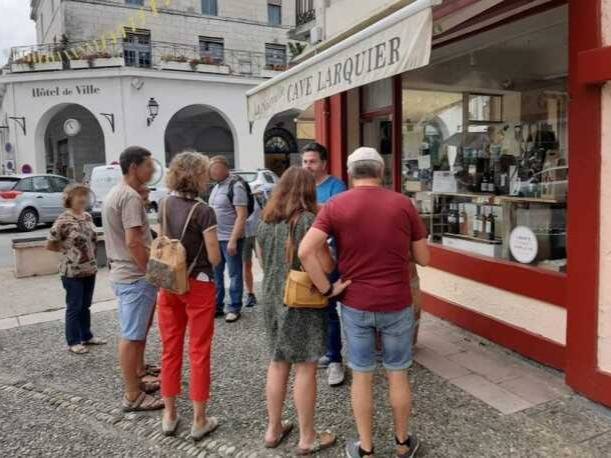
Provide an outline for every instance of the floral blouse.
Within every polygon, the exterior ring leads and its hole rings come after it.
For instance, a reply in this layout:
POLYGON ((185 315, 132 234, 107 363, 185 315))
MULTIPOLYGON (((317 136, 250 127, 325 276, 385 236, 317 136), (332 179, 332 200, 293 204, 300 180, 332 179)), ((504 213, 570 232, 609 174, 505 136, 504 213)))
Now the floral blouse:
POLYGON ((61 275, 67 277, 82 277, 95 275, 97 271, 96 256, 96 247, 97 237, 91 214, 85 213, 80 218, 67 211, 59 216, 51 228, 48 238, 49 242, 58 243, 62 254, 59 269, 61 275))

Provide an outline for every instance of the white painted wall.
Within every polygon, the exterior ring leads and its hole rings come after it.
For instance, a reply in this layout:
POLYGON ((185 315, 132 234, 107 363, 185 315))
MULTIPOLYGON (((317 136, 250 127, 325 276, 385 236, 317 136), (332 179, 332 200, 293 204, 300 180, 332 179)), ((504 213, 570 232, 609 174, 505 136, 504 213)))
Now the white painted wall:
POLYGON ((324 19, 325 37, 328 39, 347 30, 365 20, 380 11, 394 4, 399 2, 399 0, 357 0, 332 0, 324 13, 324 19))
MULTIPOLYGON (((611 237, 611 217, 609 210, 611 203, 611 86, 608 82, 603 88, 602 97, 602 148, 600 222, 600 261, 599 284, 598 343, 598 365, 601 370, 611 373, 611 281, 611 237)), ((603 47, 611 45, 611 0, 601 0, 602 14, 603 47)))
POLYGON ((562 345, 566 345, 566 310, 554 305, 506 291, 432 268, 419 268, 422 290, 449 302, 457 304, 464 308, 546 338, 562 345))
POLYGON ((214 108, 222 115, 230 126, 234 136, 236 166, 243 168, 264 167, 263 138, 267 121, 256 122, 251 135, 247 117, 245 92, 261 81, 239 77, 193 75, 189 73, 167 72, 155 72, 126 67, 126 68, 85 70, 8 76, 3 78, 7 91, 1 110, 16 116, 27 116, 28 133, 24 136, 15 124, 10 127, 9 140, 15 147, 17 165, 32 164, 37 172, 44 171, 44 134, 46 127, 53 116, 69 103, 77 103, 91 111, 97 118, 104 133, 107 163, 117 159, 122 150, 128 145, 139 145, 150 149, 160 162, 165 163, 164 135, 166 127, 174 114, 186 106, 200 104, 214 108), (153 96, 160 105, 159 114, 150 127, 146 125, 148 99, 153 96), (60 87, 61 96, 32 97, 34 88, 50 89, 60 87), (74 90, 78 84, 90 84, 99 89, 96 95, 80 95, 74 90), (108 122, 100 113, 115 113, 115 132, 113 133, 108 122), (144 83, 139 90, 134 83, 136 79, 144 83), (67 89, 73 90, 70 95, 63 92, 67 89))
MULTIPOLYGON (((160 13, 155 17, 148 9, 141 17, 143 22, 138 22, 137 27, 151 30, 151 40, 192 45, 198 45, 198 35, 225 38, 225 48, 263 52, 265 43, 284 43, 288 42, 287 31, 295 24, 295 0, 282 1, 283 24, 279 26, 269 26, 268 21, 267 0, 219 0, 219 17, 205 16, 201 14, 201 0, 174 0, 170 9, 159 9, 160 13)), ((137 18, 139 8, 131 5, 126 5, 124 0, 63 0, 61 9, 57 6, 51 14, 51 1, 59 5, 59 0, 42 0, 35 14, 37 18, 39 34, 37 39, 42 43, 52 43, 55 39, 59 40, 62 33, 66 33, 72 41, 99 39, 121 27, 130 25, 130 18, 137 18), (40 26, 41 13, 44 24, 44 34, 40 26), (52 17, 56 18, 51 26, 50 21, 52 17)), ((163 5, 163 1, 158 1, 158 5, 163 5)), ((150 5, 146 0, 144 6, 150 5)))

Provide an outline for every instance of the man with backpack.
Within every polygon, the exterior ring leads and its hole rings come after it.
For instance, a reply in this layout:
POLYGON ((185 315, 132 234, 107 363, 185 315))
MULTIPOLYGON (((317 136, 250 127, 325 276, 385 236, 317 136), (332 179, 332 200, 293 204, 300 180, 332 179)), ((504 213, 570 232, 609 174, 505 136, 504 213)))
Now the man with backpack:
POLYGON ((246 221, 254 209, 254 199, 249 187, 242 178, 230 174, 230 166, 225 156, 216 156, 211 159, 210 166, 210 178, 217 183, 210 194, 209 203, 216 213, 218 238, 221 250, 221 263, 215 267, 215 280, 217 288, 217 307, 216 316, 221 318, 225 313, 225 295, 224 278, 225 266, 227 265, 230 281, 229 294, 230 300, 225 317, 226 322, 232 323, 239 320, 242 308, 243 290, 243 249, 246 221))

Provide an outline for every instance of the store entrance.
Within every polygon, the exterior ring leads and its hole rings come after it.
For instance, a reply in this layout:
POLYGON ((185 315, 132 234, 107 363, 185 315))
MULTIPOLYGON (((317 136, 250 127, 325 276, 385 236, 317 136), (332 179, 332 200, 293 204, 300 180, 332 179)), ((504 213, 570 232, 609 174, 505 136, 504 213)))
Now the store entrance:
POLYGON ((394 185, 393 174, 393 158, 392 151, 393 125, 391 115, 381 115, 361 120, 362 138, 362 145, 374 148, 379 151, 385 161, 384 184, 385 188, 393 189, 394 185))

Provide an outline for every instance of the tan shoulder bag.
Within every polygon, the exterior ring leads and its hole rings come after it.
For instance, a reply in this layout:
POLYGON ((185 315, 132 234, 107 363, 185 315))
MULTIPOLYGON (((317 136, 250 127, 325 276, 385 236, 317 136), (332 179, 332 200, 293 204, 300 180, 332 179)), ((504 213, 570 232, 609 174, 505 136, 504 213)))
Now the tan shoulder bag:
POLYGON ((325 309, 328 305, 328 299, 320 293, 310 278, 309 274, 302 269, 296 270, 292 269, 293 263, 297 253, 298 247, 295 238, 295 229, 300 217, 299 215, 295 218, 293 218, 289 224, 289 236, 286 247, 286 257, 288 265, 288 272, 285 285, 284 302, 286 306, 292 308, 315 309, 325 309))
POLYGON ((195 266, 202 251, 203 243, 200 247, 196 256, 188 269, 186 264, 187 254, 182 242, 186 233, 189 224, 196 209, 203 202, 196 202, 191 208, 184 225, 180 239, 171 239, 165 235, 167 227, 167 199, 161 203, 162 220, 160 236, 152 242, 146 277, 149 282, 158 287, 180 295, 189 292, 189 277, 195 266))

